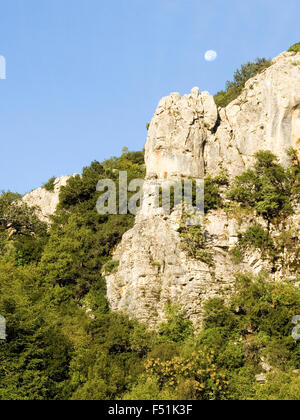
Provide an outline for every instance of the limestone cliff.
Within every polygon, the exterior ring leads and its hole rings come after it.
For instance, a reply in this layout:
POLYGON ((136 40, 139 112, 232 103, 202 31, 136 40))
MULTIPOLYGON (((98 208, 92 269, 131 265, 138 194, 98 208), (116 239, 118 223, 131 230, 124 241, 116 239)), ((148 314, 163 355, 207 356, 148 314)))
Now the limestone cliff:
POLYGON ((174 93, 160 101, 149 128, 149 133, 146 145, 146 161, 148 178, 155 177, 161 178, 179 175, 197 177, 207 174, 216 174, 225 169, 233 176, 238 174, 253 163, 253 154, 259 150, 272 150, 280 159, 282 163, 286 163, 286 149, 292 146, 300 152, 300 53, 286 52, 273 59, 273 64, 262 73, 249 80, 241 96, 230 104, 224 109, 217 110, 213 97, 206 92, 199 94, 199 88, 194 88, 190 95, 186 95, 181 98, 178 93, 174 93))
MULTIPOLYGON (((213 256, 215 266, 190 258, 183 249, 179 233, 180 224, 175 210, 170 216, 153 211, 154 189, 165 180, 179 179, 183 177, 202 178, 206 175, 217 175, 224 169, 232 179, 254 163, 254 154, 260 150, 270 150, 279 157, 282 164, 287 164, 286 150, 293 146, 300 153, 300 53, 284 53, 273 60, 272 66, 248 81, 242 95, 224 109, 217 109, 213 97, 206 92, 200 93, 198 88, 194 88, 190 94, 182 97, 176 92, 161 100, 150 125, 146 147, 146 161, 147 173, 144 189, 143 207, 137 216, 135 226, 125 234, 113 257, 120 262, 118 271, 107 277, 107 294, 112 309, 123 311, 153 326, 163 319, 166 304, 179 303, 195 323, 201 320, 201 309, 205 300, 210 297, 228 293, 235 280, 235 273, 246 271, 257 273, 264 269, 271 271, 269 264, 259 253, 245 254, 239 265, 234 265, 228 253, 237 241, 238 232, 245 230, 255 215, 244 215, 240 220, 222 210, 211 212, 207 215, 205 226, 208 247, 213 256)), ((299 237, 299 211, 285 223, 296 231, 294 237, 299 237)), ((282 269, 286 263, 274 270, 276 278, 292 275, 288 269, 282 269)))
POLYGON ((37 214, 41 221, 48 223, 50 222, 50 216, 54 214, 56 210, 57 206, 59 202, 59 194, 61 187, 66 185, 69 178, 69 176, 63 176, 56 179, 54 183, 54 192, 48 191, 42 187, 34 190, 28 194, 24 195, 23 200, 29 207, 33 207, 37 208, 37 214))

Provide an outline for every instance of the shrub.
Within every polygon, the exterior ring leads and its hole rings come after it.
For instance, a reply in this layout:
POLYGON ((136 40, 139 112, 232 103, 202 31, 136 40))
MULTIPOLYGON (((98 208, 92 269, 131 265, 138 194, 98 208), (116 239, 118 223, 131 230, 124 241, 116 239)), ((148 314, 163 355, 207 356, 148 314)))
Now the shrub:
POLYGON ((287 51, 292 52, 300 53, 300 42, 298 43, 297 43, 290 47, 291 48, 287 51))
POLYGON ((245 232, 239 235, 239 242, 238 246, 243 249, 248 248, 259 249, 263 254, 266 250, 271 249, 274 245, 271 237, 268 231, 264 229, 261 225, 255 224, 254 226, 250 226, 245 232))
POLYGON ((106 275, 109 274, 113 273, 117 271, 119 266, 119 261, 110 260, 109 262, 104 265, 103 269, 106 275))
POLYGON ((187 356, 174 357, 170 360, 164 361, 160 359, 148 359, 145 365, 145 373, 137 386, 133 388, 132 392, 125 396, 130 399, 143 398, 145 397, 154 400, 208 400, 225 399, 228 386, 225 373, 217 369, 215 362, 215 355, 213 351, 192 348, 190 354, 187 356))
POLYGON ((285 401, 289 400, 300 400, 299 392, 300 386, 300 379, 299 375, 295 372, 275 372, 268 375, 268 382, 263 385, 256 385, 256 399, 261 400, 285 401))
POLYGON ((217 105, 221 107, 225 107, 234 100, 238 98, 244 88, 247 81, 251 78, 255 76, 263 71, 267 68, 271 66, 272 62, 264 58, 258 58, 253 62, 249 62, 246 64, 241 66, 241 69, 237 70, 234 74, 234 80, 231 82, 227 80, 225 91, 218 92, 215 96, 215 101, 217 105))
POLYGON ((167 307, 166 314, 167 318, 167 322, 159 324, 159 329, 160 341, 163 343, 182 343, 188 339, 193 337, 193 325, 191 321, 186 316, 185 312, 181 311, 178 305, 176 305, 167 307))
POLYGON ((290 170, 285 170, 278 162, 276 156, 269 151, 261 151, 255 154, 256 159, 256 163, 253 170, 252 168, 236 178, 232 187, 228 195, 229 199, 239 202, 244 207, 249 207, 257 211, 257 213, 265 218, 270 224, 273 219, 285 216, 289 214, 293 213, 292 200, 292 194, 296 180, 295 175, 297 172, 290 170))
POLYGON ((207 240, 206 236, 206 232, 204 231, 203 227, 198 225, 188 226, 186 224, 182 224, 179 231, 182 240, 182 244, 183 248, 191 258, 199 260, 212 267, 214 266, 213 255, 209 251, 205 249, 207 240))
POLYGON ((48 181, 48 182, 43 185, 43 188, 50 192, 54 192, 55 186, 56 177, 51 177, 48 181))
POLYGON ((208 211, 220 208, 223 206, 223 202, 221 192, 221 186, 228 186, 229 182, 226 174, 221 174, 214 178, 210 176, 206 177, 204 183, 204 205, 205 213, 209 212, 208 211))

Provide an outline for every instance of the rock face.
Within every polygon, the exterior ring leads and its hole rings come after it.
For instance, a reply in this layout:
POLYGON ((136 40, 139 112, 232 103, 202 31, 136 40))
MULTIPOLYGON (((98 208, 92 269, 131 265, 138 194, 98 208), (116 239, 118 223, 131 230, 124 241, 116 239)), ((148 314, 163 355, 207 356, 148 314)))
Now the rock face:
POLYGON ((203 301, 211 297, 219 295, 221 291, 232 285, 234 281, 234 269, 225 261, 228 257, 227 251, 230 238, 234 241, 234 236, 236 232, 234 225, 227 219, 226 215, 212 215, 212 219, 217 219, 217 225, 211 225, 213 231, 219 231, 220 235, 213 238, 209 249, 214 250, 214 258, 217 262, 216 270, 212 270, 207 264, 189 258, 183 250, 178 232, 179 226, 173 213, 170 218, 156 216, 136 223, 133 229, 124 235, 122 242, 115 253, 115 258, 120 262, 118 272, 108 277, 108 296, 112 309, 124 311, 153 327, 164 318, 164 312, 167 304, 180 303, 183 309, 187 311, 188 316, 196 323, 201 316, 201 308, 203 301))
MULTIPOLYGON (((271 272, 272 268, 271 263, 264 259, 259 251, 250 251, 245 253, 240 263, 234 263, 229 251, 233 249, 238 239, 238 232, 244 232, 251 224, 258 223, 266 227, 266 222, 254 215, 245 214, 238 219, 222 210, 218 210, 208 213, 205 223, 206 249, 213 257, 214 267, 189 257, 183 247, 179 232, 180 225, 176 211, 169 216, 155 216, 143 219, 140 214, 134 227, 124 235, 121 243, 117 248, 114 257, 119 263, 118 271, 107 277, 107 293, 112 310, 122 311, 154 328, 164 317, 166 304, 179 304, 196 326, 201 324, 203 302, 213 297, 227 296, 230 292, 236 281, 235 273, 249 273, 258 274, 263 270, 271 272)), ((299 258, 296 264, 300 265, 299 254, 297 258, 284 253, 278 261, 274 279, 279 280, 285 276, 293 278, 289 271, 283 268, 283 260, 286 266, 294 262, 287 259, 299 258)), ((295 236, 300 236, 300 212, 286 221, 286 228, 297 229, 295 236)), ((276 236, 279 232, 273 231, 272 235, 276 236)))
POLYGON ((146 145, 146 161, 148 178, 155 176, 159 178, 171 178, 175 176, 183 176, 202 177, 204 173, 217 174, 224 168, 233 176, 239 173, 253 163, 253 156, 259 149, 272 150, 280 159, 283 164, 287 163, 286 149, 292 146, 300 152, 300 53, 286 52, 274 59, 271 67, 248 81, 242 95, 224 109, 217 110, 213 97, 206 92, 199 93, 199 88, 194 88, 190 95, 186 95, 181 98, 178 93, 174 93, 160 101, 149 128, 149 133, 146 145))
POLYGON ((220 110, 220 124, 216 133, 208 138, 204 156, 208 173, 216 173, 223 168, 228 170, 231 175, 236 175, 253 163, 253 155, 259 150, 270 150, 279 157, 282 164, 287 164, 286 149, 293 147, 300 152, 300 110, 300 53, 285 52, 274 59, 272 66, 246 83, 246 88, 238 99, 228 105, 226 109, 220 110))
MULTIPOLYGON (((195 87, 190 94, 182 97, 176 92, 161 100, 150 124, 145 154, 147 174, 143 189, 144 199, 142 208, 136 218, 135 227, 125 234, 113 257, 119 261, 119 270, 107 277, 107 294, 112 309, 122 311, 152 326, 163 320, 166 305, 179 303, 196 325, 201 321, 203 302, 209 298, 226 294, 235 283, 235 272, 249 272, 258 273, 263 269, 272 270, 259 253, 245 254, 239 265, 234 265, 228 253, 237 241, 238 232, 245 230, 254 219, 258 222, 256 215, 245 215, 241 221, 223 211, 210 212, 205 223, 207 247, 213 256, 215 266, 190 258, 184 251, 179 233, 179 217, 175 210, 170 216, 154 208, 155 190, 166 181, 190 177, 199 179, 208 174, 215 176, 225 169, 231 179, 253 164, 255 153, 260 150, 270 150, 279 157, 282 164, 287 164, 286 150, 292 146, 300 152, 300 53, 283 53, 274 60, 270 68, 248 81, 242 95, 224 109, 217 109, 213 97, 206 92, 201 93, 195 87)), ((285 223, 299 230, 299 212, 285 223)), ((287 274, 279 266, 276 275, 278 279, 287 274)))
POLYGON ((199 88, 194 88, 190 95, 185 95, 182 99, 178 93, 174 93, 167 97, 162 99, 159 104, 149 128, 149 133, 146 145, 146 160, 147 174, 148 178, 157 177, 161 179, 182 176, 199 178, 204 176, 205 170, 203 151, 203 146, 207 138, 209 133, 216 125, 218 117, 218 112, 213 97, 207 92, 199 93, 199 88))
POLYGON ((30 207, 37 207, 37 214, 41 221, 46 222, 48 225, 50 222, 50 216, 54 214, 56 210, 57 206, 59 202, 59 195, 61 187, 66 185, 69 178, 69 176, 63 176, 56 179, 53 192, 48 191, 42 187, 35 190, 27 194, 23 197, 23 201, 30 207))

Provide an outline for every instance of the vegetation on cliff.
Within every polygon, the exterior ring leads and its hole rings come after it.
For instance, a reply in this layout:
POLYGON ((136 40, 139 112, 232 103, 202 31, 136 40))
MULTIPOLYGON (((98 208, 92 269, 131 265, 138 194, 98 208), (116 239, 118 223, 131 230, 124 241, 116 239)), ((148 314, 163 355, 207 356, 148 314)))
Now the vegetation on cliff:
POLYGON ((290 47, 291 48, 287 51, 292 52, 300 53, 300 42, 298 43, 297 43, 290 47))
POLYGON ((43 186, 44 189, 49 192, 54 192, 55 186, 56 177, 51 177, 43 186))
POLYGON ((264 58, 258 58, 253 62, 249 62, 246 64, 242 65, 240 69, 236 70, 233 81, 227 81, 225 90, 219 91, 215 96, 215 101, 218 107, 226 107, 230 103, 239 97, 243 90, 247 81, 251 78, 255 76, 263 71, 267 68, 271 66, 272 62, 264 58))
MULTIPOLYGON (((300 290, 288 279, 280 284, 271 282, 267 274, 257 278, 250 275, 237 275, 236 290, 228 301, 219 298, 208 301, 205 307, 203 328, 200 333, 194 334, 193 326, 179 307, 168 307, 166 322, 161 324, 156 332, 149 332, 145 325, 128 319, 125 315, 110 312, 106 299, 106 285, 101 273, 116 268, 111 259, 112 251, 123 235, 133 224, 133 215, 98 215, 95 206, 98 196, 96 185, 100 178, 110 178, 118 182, 118 170, 128 170, 128 180, 144 176, 143 153, 125 151, 120 158, 113 158, 103 163, 95 162, 83 170, 82 176, 72 177, 61 191, 59 206, 50 229, 36 218, 34 211, 18 201, 19 195, 5 192, 0 198, 0 314, 5 317, 7 324, 7 341, 0 341, 0 400, 14 399, 204 399, 295 399, 299 397, 300 343, 292 338, 293 317, 300 314, 300 290), (256 375, 266 373, 266 384, 256 382, 256 375)), ((269 152, 259 153, 257 163, 253 170, 237 178, 230 188, 225 176, 207 180, 208 211, 225 205, 223 198, 225 190, 229 190, 230 200, 257 210, 271 225, 292 212, 292 202, 299 192, 299 162, 295 160, 288 170, 283 169, 269 152), (256 200, 249 196, 249 189, 254 190, 256 200)), ((253 225, 241 240, 242 246, 272 247, 268 233, 253 225)), ((202 236, 195 240, 186 233, 192 247, 202 246, 202 236)))

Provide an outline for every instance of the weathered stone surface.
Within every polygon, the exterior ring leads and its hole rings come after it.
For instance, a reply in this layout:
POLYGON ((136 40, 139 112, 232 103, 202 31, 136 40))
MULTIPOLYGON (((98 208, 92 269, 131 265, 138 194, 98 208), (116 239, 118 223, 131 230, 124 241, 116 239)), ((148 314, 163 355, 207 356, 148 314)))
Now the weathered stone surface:
MULTIPOLYGON (((166 305, 172 303, 180 303, 183 309, 187 311, 188 316, 196 323, 201 316, 201 305, 203 299, 219 295, 221 290, 233 283, 233 278, 224 276, 219 273, 215 276, 209 266, 201 262, 193 260, 186 255, 180 244, 178 225, 171 217, 167 219, 160 216, 155 217, 136 224, 133 229, 125 234, 121 243, 116 252, 115 257, 120 263, 118 272, 111 275, 107 278, 108 296, 112 309, 123 311, 137 318, 151 326, 155 326, 159 321, 163 320, 166 305)), ((221 265, 225 263, 226 253, 219 249, 216 253, 221 265)))
POLYGON ((148 138, 146 145, 146 156, 147 177, 150 178, 156 177, 161 179, 184 176, 189 176, 197 178, 203 177, 205 170, 203 156, 203 145, 207 138, 208 131, 213 129, 217 122, 218 114, 216 106, 213 97, 207 92, 199 93, 199 88, 194 88, 190 95, 186 95, 181 98, 178 93, 174 93, 167 97, 162 99, 159 104, 149 128, 148 138))
MULTIPOLYGON (((248 81, 242 95, 225 109, 217 109, 213 97, 206 92, 202 93, 195 87, 190 94, 182 97, 176 92, 161 100, 150 125, 146 147, 146 159, 147 175, 144 187, 144 202, 133 229, 126 233, 114 256, 120 263, 118 271, 107 277, 107 294, 112 309, 122 311, 153 326, 164 319, 165 305, 179 303, 194 323, 199 325, 204 301, 211 297, 226 294, 234 284, 236 272, 251 272, 257 274, 262 270, 271 271, 271 267, 258 251, 245 253, 240 265, 234 265, 228 253, 237 242, 239 232, 244 232, 253 221, 265 223, 254 215, 244 215, 238 219, 222 211, 209 212, 205 225, 208 240, 207 248, 213 255, 215 268, 197 260, 190 259, 184 251, 178 230, 179 226, 178 217, 175 212, 168 216, 154 208, 155 190, 163 181, 187 177, 200 178, 207 174, 216 175, 225 169, 232 178, 253 164, 255 153, 260 150, 271 150, 278 156, 283 164, 287 163, 286 149, 292 146, 299 151, 300 127, 300 54, 284 53, 272 61, 273 65, 262 73, 248 81)), ((290 256, 283 254, 279 259, 274 277, 278 280, 290 273, 282 268, 290 256)), ((285 223, 296 231, 295 237, 300 236, 299 211, 285 223)))
POLYGON ((225 169, 233 176, 253 164, 254 154, 260 150, 270 150, 280 158, 281 163, 286 164, 287 160, 286 150, 292 146, 300 153, 300 53, 285 52, 273 60, 273 65, 246 83, 246 87, 239 98, 220 111, 220 123, 216 133, 210 136, 205 147, 204 157, 208 174, 217 174, 221 169, 225 169))
POLYGON ((34 190, 23 197, 23 201, 30 207, 37 207, 37 214, 40 219, 41 220, 49 224, 50 222, 50 216, 54 214, 56 210, 57 206, 59 202, 59 195, 61 187, 66 185, 67 182, 70 177, 68 176, 63 176, 56 179, 55 184, 54 191, 50 192, 43 188, 42 187, 34 190))
MULTIPOLYGON (((207 239, 206 250, 212 253, 215 266, 211 267, 203 262, 188 257, 184 250, 179 233, 179 216, 174 212, 170 216, 158 215, 146 218, 140 214, 134 227, 124 235, 121 243, 117 248, 114 257, 119 263, 118 271, 107 277, 107 294, 112 310, 122 311, 144 322, 153 327, 164 318, 166 305, 179 303, 196 326, 200 326, 201 322, 203 303, 209 298, 219 296, 226 296, 232 289, 235 283, 235 276, 237 272, 258 274, 263 270, 271 272, 272 267, 270 263, 264 259, 259 251, 247 251, 243 256, 243 260, 235 265, 229 253, 238 241, 238 233, 243 232, 254 222, 266 225, 264 221, 255 215, 245 215, 239 220, 227 214, 222 209, 208 213, 205 228, 207 239)), ((282 255, 273 278, 279 280, 286 276, 290 276, 288 270, 283 269, 282 261, 288 262, 289 255, 282 255)), ((299 224, 294 224, 299 215, 295 215, 286 221, 287 227, 298 229, 296 235, 300 236, 299 224)), ((270 234, 276 236, 276 230, 270 234)))

